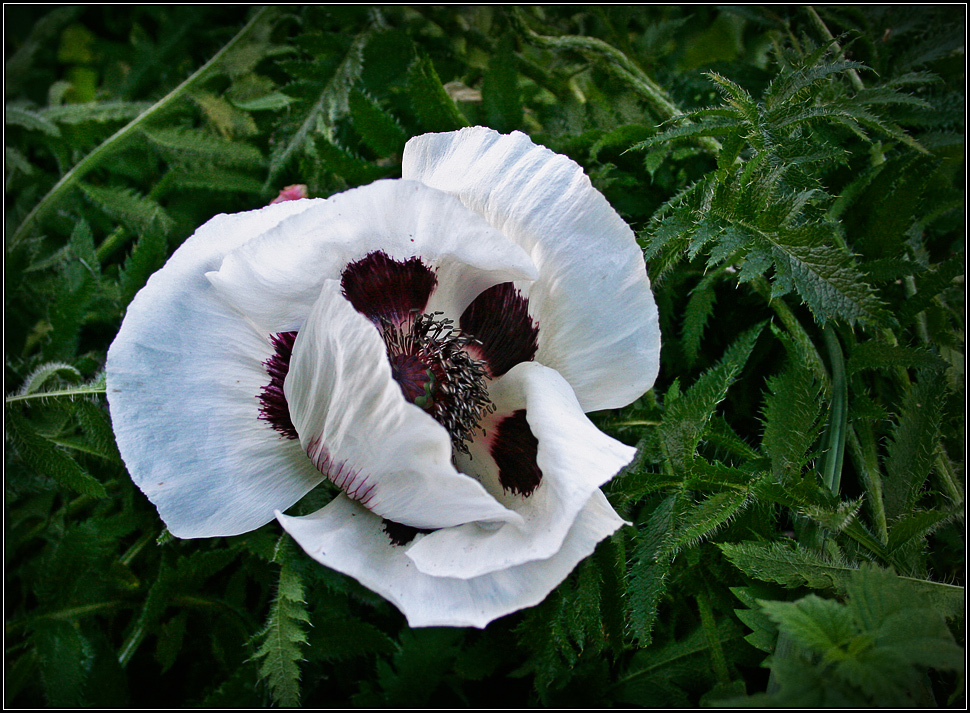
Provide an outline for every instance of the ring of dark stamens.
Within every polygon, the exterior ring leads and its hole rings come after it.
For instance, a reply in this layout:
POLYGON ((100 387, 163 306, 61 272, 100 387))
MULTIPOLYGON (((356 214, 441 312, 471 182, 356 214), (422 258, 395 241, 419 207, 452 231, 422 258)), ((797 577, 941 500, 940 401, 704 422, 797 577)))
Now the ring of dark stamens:
POLYGON ((263 363, 271 382, 262 387, 257 397, 260 402, 258 419, 267 422, 271 428, 291 440, 299 437, 291 418, 283 387, 289 368, 294 343, 297 335, 296 330, 274 334, 269 337, 275 353, 263 363))
POLYGON ((486 386, 486 371, 484 362, 472 358, 464 348, 475 341, 454 330, 454 321, 442 317, 440 312, 428 314, 412 310, 407 319, 397 324, 387 319, 381 319, 380 327, 394 375, 408 401, 422 407, 450 433, 455 450, 468 454, 466 442, 472 439, 473 433, 485 415, 494 411, 486 386))

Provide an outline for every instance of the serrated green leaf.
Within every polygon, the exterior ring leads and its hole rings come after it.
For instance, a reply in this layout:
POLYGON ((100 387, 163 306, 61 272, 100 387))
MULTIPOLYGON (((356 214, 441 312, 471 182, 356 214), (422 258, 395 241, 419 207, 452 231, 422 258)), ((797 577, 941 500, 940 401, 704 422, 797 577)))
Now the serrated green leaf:
POLYGON ((855 568, 847 564, 829 561, 809 550, 794 543, 775 542, 771 543, 760 543, 743 542, 739 543, 716 543, 720 549, 731 562, 749 576, 762 581, 777 583, 789 588, 807 586, 816 589, 830 589, 834 587, 844 587, 848 577, 855 568))
POLYGON ((58 447, 31 427, 28 421, 9 407, 7 413, 8 434, 16 451, 29 467, 41 474, 51 477, 66 487, 77 492, 99 498, 107 497, 104 486, 58 447))
POLYGON ((32 131, 38 131, 42 133, 55 138, 60 136, 60 130, 53 122, 42 114, 22 106, 15 106, 7 105, 5 108, 5 123, 8 127, 12 125, 21 126, 32 131))
POLYGON ((85 195, 111 218, 120 222, 136 233, 153 230, 166 231, 171 228, 172 221, 166 212, 158 203, 130 188, 121 188, 113 186, 97 186, 81 182, 80 186, 85 195))
POLYGON ((425 130, 436 132, 452 131, 467 126, 468 122, 444 88, 429 57, 421 55, 414 60, 408 72, 408 88, 412 106, 425 130))
POLYGON ((285 136, 275 142, 270 154, 269 168, 265 186, 272 186, 281 172, 287 167, 292 159, 305 149, 309 140, 320 131, 327 137, 337 120, 349 113, 349 94, 359 78, 363 65, 363 50, 370 38, 370 31, 365 31, 356 36, 337 65, 327 71, 316 81, 311 84, 317 92, 315 100, 306 103, 289 122, 296 127, 287 131, 285 136))
POLYGON ((162 232, 157 230, 148 230, 140 235, 124 264, 119 280, 120 298, 123 305, 129 304, 139 290, 144 286, 148 279, 165 261, 168 251, 167 243, 162 232))
POLYGON ((33 635, 31 639, 39 660, 40 674, 44 692, 48 705, 55 707, 81 707, 85 701, 85 690, 93 655, 90 645, 77 626, 71 622, 52 619, 42 619, 33 625, 33 635))
POLYGON ((689 365, 694 364, 700 353, 700 345, 704 329, 713 312, 716 297, 714 287, 720 276, 715 272, 704 277, 691 291, 689 300, 685 309, 682 331, 682 346, 689 365))
POLYGON ((685 469, 691 460, 700 438, 718 403, 726 396, 727 390, 746 362, 762 329, 761 324, 741 335, 727 351, 718 364, 705 372, 682 396, 668 406, 661 428, 661 435, 666 454, 675 468, 685 469))
POLYGON ((919 380, 905 395, 898 423, 891 436, 884 465, 886 476, 883 481, 883 492, 887 518, 891 520, 911 511, 930 472, 938 437, 944 382, 941 373, 923 371, 919 380))
POLYGON ((831 649, 837 649, 847 644, 857 631, 851 613, 840 603, 811 594, 795 602, 761 601, 762 610, 782 629, 803 646, 824 654, 831 649))
POLYGON ((291 707, 299 705, 300 693, 300 675, 299 662, 303 660, 302 646, 306 644, 304 625, 310 621, 305 604, 302 581, 298 573, 285 562, 281 568, 277 592, 265 627, 256 638, 261 641, 254 657, 259 660, 259 675, 268 684, 274 700, 278 705, 291 707))
POLYGON ((358 185, 370 183, 380 178, 387 176, 389 172, 387 168, 370 163, 323 138, 319 137, 315 143, 319 156, 320 162, 329 170, 344 180, 350 185, 358 185))
POLYGON ((229 166, 249 167, 265 165, 266 161, 261 152, 255 147, 240 141, 232 140, 211 134, 201 130, 177 128, 160 128, 143 131, 145 137, 163 152, 169 160, 179 163, 189 163, 202 161, 229 166))
POLYGON ((789 358, 784 372, 767 380, 769 392, 765 399, 764 416, 765 423, 762 448, 771 460, 773 474, 778 482, 785 483, 800 476, 802 469, 810 458, 809 450, 817 439, 820 431, 821 399, 821 385, 807 365, 804 352, 796 342, 784 340, 789 358))
POLYGON ((490 126, 505 134, 521 127, 523 113, 518 86, 518 75, 513 32, 506 32, 496 45, 489 58, 488 68, 483 77, 482 84, 482 102, 490 126))
POLYGON ((854 347, 846 366, 848 372, 853 373, 866 369, 887 369, 900 368, 935 369, 940 370, 946 367, 946 363, 940 357, 929 350, 924 348, 890 344, 874 340, 869 340, 860 343, 854 347))
POLYGON ((727 491, 714 494, 689 508, 678 513, 675 531, 669 534, 660 556, 667 556, 675 554, 685 547, 692 547, 702 540, 712 536, 716 531, 724 526, 749 504, 749 494, 745 492, 727 491))
POLYGON ((400 124, 361 91, 355 90, 349 95, 349 107, 355 130, 359 133, 363 142, 380 156, 400 156, 407 140, 407 136, 400 124))
POLYGON ((99 123, 134 119, 153 105, 149 102, 107 101, 99 102, 75 103, 45 108, 42 112, 43 116, 51 121, 66 124, 78 124, 86 122, 94 122, 99 123))

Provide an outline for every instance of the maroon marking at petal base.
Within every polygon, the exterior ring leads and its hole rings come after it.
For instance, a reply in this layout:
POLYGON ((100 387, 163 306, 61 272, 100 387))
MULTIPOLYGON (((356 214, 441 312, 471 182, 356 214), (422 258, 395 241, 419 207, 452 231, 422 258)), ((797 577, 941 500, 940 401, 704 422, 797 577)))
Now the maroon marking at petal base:
POLYGON ((527 422, 525 410, 517 410, 501 421, 496 429, 490 452, 498 467, 499 473, 499 480, 504 490, 527 496, 531 495, 540 484, 542 477, 537 461, 538 442, 527 422))
POLYGON ((377 485, 359 468, 355 467, 347 460, 339 461, 335 460, 326 446, 322 442, 320 436, 315 436, 307 445, 306 450, 307 454, 317 469, 344 492, 351 499, 359 502, 366 507, 369 507, 377 485))
POLYGON ((258 418, 269 423, 270 427, 279 432, 288 439, 298 439, 299 437, 291 419, 283 388, 285 379, 289 368, 293 345, 297 335, 296 331, 278 333, 269 338, 275 350, 275 354, 263 362, 270 379, 269 384, 263 387, 257 397, 261 403, 258 418))
POLYGON ((344 295, 358 311, 377 323, 384 319, 396 323, 402 322, 412 311, 423 312, 431 295, 437 284, 435 272, 416 257, 401 261, 394 260, 381 250, 369 254, 363 258, 346 266, 340 279, 344 295))
POLYGON ((395 522, 384 518, 382 521, 385 534, 389 537, 392 545, 397 546, 402 546, 410 543, 419 534, 428 534, 435 531, 427 529, 421 529, 395 522))
POLYGON ((476 297, 461 316, 459 324, 462 334, 477 340, 483 356, 493 377, 501 376, 518 363, 532 361, 537 350, 538 328, 528 314, 528 302, 510 281, 489 288, 476 297))

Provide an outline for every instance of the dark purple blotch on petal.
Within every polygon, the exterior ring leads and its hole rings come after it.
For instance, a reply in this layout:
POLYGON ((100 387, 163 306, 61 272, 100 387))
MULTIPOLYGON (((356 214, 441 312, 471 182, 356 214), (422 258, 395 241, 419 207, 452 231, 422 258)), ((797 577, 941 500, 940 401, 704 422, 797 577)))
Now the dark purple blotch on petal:
POLYGON ((341 276, 341 284, 344 295, 358 311, 377 323, 383 320, 399 323, 406 319, 412 312, 423 312, 437 283, 435 272, 416 257, 402 261, 394 260, 382 251, 376 251, 346 266, 341 276))
POLYGON ((541 482, 542 474, 537 462, 538 442, 527 422, 525 410, 517 410, 499 422, 490 448, 490 452, 498 467, 499 473, 499 480, 504 490, 527 496, 531 495, 541 482))
POLYGON ((428 534, 435 531, 428 529, 420 529, 386 519, 382 519, 383 527, 385 533, 389 538, 392 545, 397 546, 402 546, 410 543, 419 534, 428 534))
POLYGON ((288 372, 293 346, 297 335, 296 331, 278 333, 270 337, 275 353, 263 363, 270 378, 269 384, 263 387, 257 397, 261 402, 258 419, 266 421, 274 429, 290 440, 299 438, 291 419, 283 388, 285 379, 288 372))
POLYGON ((475 298, 462 315, 459 323, 462 334, 475 339, 493 377, 501 376, 518 363, 531 361, 537 350, 538 328, 528 313, 528 301, 509 281, 491 287, 475 298))

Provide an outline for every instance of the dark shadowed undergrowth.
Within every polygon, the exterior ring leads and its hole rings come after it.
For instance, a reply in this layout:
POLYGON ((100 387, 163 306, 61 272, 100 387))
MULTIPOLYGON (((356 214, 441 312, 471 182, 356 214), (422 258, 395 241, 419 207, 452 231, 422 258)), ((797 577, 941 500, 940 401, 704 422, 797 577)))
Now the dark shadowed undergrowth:
MULTIPOLYGON (((11 706, 699 706, 963 706, 965 471, 964 7, 529 7, 223 7, 7 6, 6 14, 5 417, 6 705, 11 706), (399 173, 402 147, 410 136, 477 124, 518 131, 578 162, 636 232, 652 277, 663 333, 660 377, 653 390, 625 409, 593 415, 598 427, 638 449, 637 459, 605 488, 612 504, 631 524, 605 541, 542 604, 495 621, 486 629, 410 629, 394 607, 348 578, 312 562, 274 522, 242 537, 175 540, 129 478, 115 447, 104 394, 104 355, 134 294, 187 236, 214 214, 262 207, 285 186, 302 182, 316 198, 399 173)), ((317 491, 298 506, 307 513, 330 497, 317 491)))

